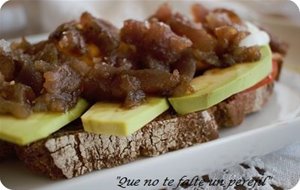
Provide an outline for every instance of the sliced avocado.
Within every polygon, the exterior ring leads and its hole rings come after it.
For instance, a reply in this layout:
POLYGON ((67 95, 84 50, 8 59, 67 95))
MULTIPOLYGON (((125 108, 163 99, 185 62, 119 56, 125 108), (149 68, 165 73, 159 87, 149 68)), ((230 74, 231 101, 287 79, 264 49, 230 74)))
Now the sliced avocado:
POLYGON ((85 131, 94 133, 99 134, 116 135, 121 136, 127 136, 133 133, 141 128, 149 122, 168 109, 169 107, 167 100, 164 98, 148 98, 147 102, 139 106, 135 107, 131 109, 122 108, 120 104, 114 103, 105 103, 99 102, 94 105, 81 117, 85 131))
POLYGON ((250 87, 254 85, 260 81, 268 75, 272 70, 272 53, 269 46, 262 46, 260 51, 262 56, 260 60, 255 62, 237 64, 233 66, 227 68, 221 69, 215 69, 207 71, 204 75, 195 78, 191 81, 191 85, 195 91, 194 93, 179 97, 172 97, 168 99, 170 103, 177 113, 181 114, 185 114, 206 109, 224 100, 229 97, 250 87))
POLYGON ((46 137, 53 133, 72 121, 81 116, 81 114, 88 108, 88 104, 85 100, 81 99, 73 109, 65 113, 59 113, 47 112, 35 113, 31 114, 28 118, 24 119, 19 119, 12 116, 4 115, 0 115, 0 139, 16 144, 25 145, 46 137))

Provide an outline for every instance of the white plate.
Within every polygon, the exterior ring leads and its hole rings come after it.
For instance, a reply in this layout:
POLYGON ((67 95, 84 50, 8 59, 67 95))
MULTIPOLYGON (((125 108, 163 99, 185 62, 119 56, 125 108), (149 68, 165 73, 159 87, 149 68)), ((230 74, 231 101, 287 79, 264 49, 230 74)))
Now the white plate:
MULTIPOLYGON (((11 189, 57 189, 61 190, 68 189, 95 189, 96 186, 99 190, 121 189, 118 185, 118 176, 125 177, 129 179, 154 179, 159 179, 159 184, 151 189, 158 189, 166 177, 173 178, 176 182, 180 178, 185 175, 192 177, 196 175, 203 175, 213 170, 223 168, 241 162, 250 157, 266 154, 281 148, 292 143, 299 142, 300 126, 300 117, 295 117, 300 111, 300 75, 291 71, 284 69, 282 75, 281 82, 276 84, 275 91, 271 99, 263 110, 258 113, 248 116, 241 126, 234 128, 221 131, 219 139, 203 144, 165 154, 157 157, 142 159, 119 167, 93 172, 89 174, 69 180, 52 181, 45 177, 30 172, 19 161, 7 161, 0 164, 0 181, 7 187, 11 189)), ((289 59, 296 63, 298 56, 297 54, 290 54, 289 59)), ((39 40, 45 36, 32 37, 33 42, 39 40)), ((142 185, 135 188, 131 187, 129 189, 142 189, 142 185)), ((144 188, 149 189, 149 187, 144 188)))

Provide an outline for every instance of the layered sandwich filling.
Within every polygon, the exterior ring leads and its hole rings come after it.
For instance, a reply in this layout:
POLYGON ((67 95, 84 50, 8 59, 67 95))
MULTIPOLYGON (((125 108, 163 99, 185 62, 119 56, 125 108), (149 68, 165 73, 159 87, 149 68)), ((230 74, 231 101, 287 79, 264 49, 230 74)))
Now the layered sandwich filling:
MULTIPOLYGON (((134 113, 131 117, 143 115, 152 115, 142 121, 150 121, 171 107, 168 103, 180 114, 185 114, 205 109, 218 103, 234 94, 250 88, 269 75, 272 70, 272 53, 269 46, 270 36, 251 23, 243 21, 239 16, 232 11, 225 9, 209 10, 197 3, 191 7, 193 19, 172 10, 166 3, 160 7, 154 14, 144 21, 132 20, 126 20, 120 29, 105 20, 99 19, 86 12, 81 15, 80 19, 63 24, 50 34, 47 40, 32 44, 25 39, 9 44, 3 40, 0 41, 0 112, 2 120, 21 118, 28 121, 39 113, 57 113, 63 115, 71 112, 78 107, 82 108, 69 121, 79 117, 87 107, 85 100, 92 104, 97 103, 83 118, 86 129, 97 133, 97 125, 118 127, 118 123, 107 122, 119 117, 121 109, 125 115, 130 111, 134 113), (159 110, 149 114, 138 106, 148 107, 153 97, 157 97, 150 109, 159 110), (110 105, 108 109, 102 110, 104 105, 110 105), (95 112, 95 107, 103 111, 95 112), (142 109, 135 113, 134 109, 142 109)), ((145 122, 132 122, 138 125, 130 133, 143 126, 145 122)), ((121 122, 125 128, 122 134, 129 135, 125 124, 121 122)), ((271 42, 271 49, 276 51, 276 44, 271 42)), ((273 68, 276 76, 277 65, 274 61, 273 68)), ((20 143, 28 143, 38 138, 33 138, 20 143)), ((49 134, 52 130, 47 130, 43 137, 49 134)), ((59 124, 56 130, 66 124, 59 124)))

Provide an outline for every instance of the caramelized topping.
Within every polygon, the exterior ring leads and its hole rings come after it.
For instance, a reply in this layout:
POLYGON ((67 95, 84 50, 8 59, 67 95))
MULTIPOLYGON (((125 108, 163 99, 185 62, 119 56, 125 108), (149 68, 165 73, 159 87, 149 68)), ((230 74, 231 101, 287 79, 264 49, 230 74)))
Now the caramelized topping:
POLYGON ((255 61, 261 58, 258 47, 239 47, 239 42, 248 35, 246 27, 241 20, 234 12, 223 9, 217 9, 210 11, 198 4, 192 6, 193 21, 179 13, 174 13, 168 5, 164 4, 147 21, 126 20, 123 27, 119 30, 109 22, 94 17, 86 12, 82 14, 79 21, 74 21, 60 25, 49 37, 48 40, 32 45, 23 38, 19 43, 13 42, 9 48, 0 42, 0 113, 10 114, 23 118, 28 116, 33 111, 37 112, 42 111, 64 112, 74 107, 80 96, 92 102, 99 101, 120 101, 128 108, 142 104, 147 96, 180 96, 191 90, 189 82, 196 76, 211 68, 220 67, 226 67, 238 63, 255 61))

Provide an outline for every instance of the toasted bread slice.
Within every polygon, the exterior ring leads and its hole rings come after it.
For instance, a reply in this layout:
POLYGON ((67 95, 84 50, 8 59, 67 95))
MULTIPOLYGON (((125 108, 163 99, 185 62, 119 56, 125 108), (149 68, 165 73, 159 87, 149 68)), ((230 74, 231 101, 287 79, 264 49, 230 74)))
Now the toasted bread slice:
POLYGON ((1 141, 0 139, 0 161, 14 156, 15 154, 15 153, 13 145, 4 141, 1 141))
POLYGON ((140 157, 151 156, 156 156, 171 151, 180 149, 213 140, 218 138, 218 127, 224 127, 235 126, 241 123, 244 119, 245 115, 260 110, 267 101, 272 93, 273 89, 273 84, 269 84, 252 91, 239 93, 218 104, 210 109, 185 115, 176 115, 173 111, 169 110, 141 129, 130 136, 126 137, 122 137, 103 135, 98 135, 85 132, 82 128, 80 123, 75 124, 68 130, 65 129, 57 132, 49 137, 24 147, 16 147, 18 157, 32 170, 46 175, 53 179, 64 178, 72 178, 96 170, 113 167, 133 161, 140 157))

